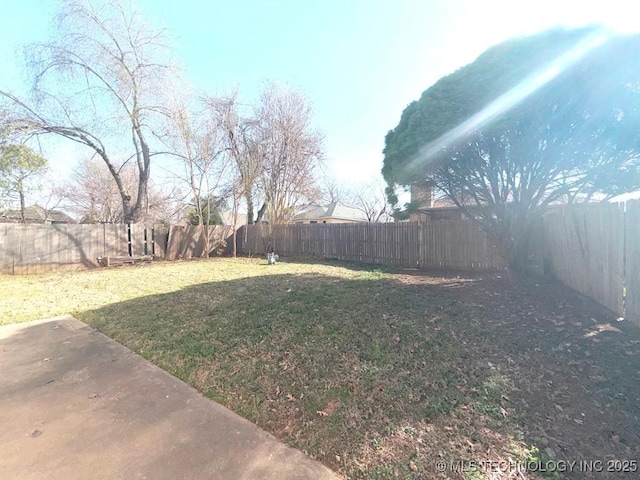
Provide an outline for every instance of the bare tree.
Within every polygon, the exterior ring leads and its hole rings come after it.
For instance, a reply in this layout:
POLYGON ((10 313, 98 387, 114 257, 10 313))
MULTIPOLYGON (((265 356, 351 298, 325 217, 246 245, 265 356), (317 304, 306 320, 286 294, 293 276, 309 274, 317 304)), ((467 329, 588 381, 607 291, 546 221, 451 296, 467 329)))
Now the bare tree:
POLYGON ((385 190, 386 186, 383 181, 381 179, 368 182, 356 188, 350 196, 350 202, 352 206, 361 211, 366 217, 368 222, 388 222, 391 220, 393 211, 388 201, 387 195, 385 190))
POLYGON ((69 195, 72 190, 69 185, 68 181, 57 179, 50 170, 42 177, 41 187, 39 194, 38 204, 42 207, 44 217, 43 219, 46 224, 51 217, 52 213, 58 209, 69 210, 68 206, 69 195))
POLYGON ((259 181, 261 171, 263 167, 263 155, 257 137, 257 121, 252 118, 241 117, 238 110, 237 91, 225 98, 208 98, 207 103, 223 139, 225 155, 233 162, 237 175, 231 183, 234 196, 237 194, 246 201, 247 215, 247 223, 252 224, 254 220, 255 208, 255 199, 260 187, 259 181))
POLYGON ((331 203, 336 202, 347 203, 351 201, 353 196, 349 189, 344 185, 340 183, 334 178, 328 175, 325 175, 322 181, 321 187, 322 194, 321 201, 324 203, 331 203))
POLYGON ((63 5, 57 24, 57 36, 50 42, 30 46, 26 52, 33 72, 34 84, 34 100, 27 102, 6 91, 0 92, 14 108, 13 125, 37 135, 53 133, 90 148, 105 164, 115 184, 122 206, 122 221, 126 223, 136 222, 141 218, 145 205, 153 153, 151 144, 152 128, 156 116, 166 114, 160 95, 168 90, 168 73, 175 71, 168 59, 162 31, 149 28, 143 22, 140 13, 116 0, 97 2, 86 0, 67 0, 63 5), (123 180, 119 166, 133 160, 136 171, 136 180, 133 185, 123 180), (128 147, 120 141, 124 138, 130 138, 128 147))
POLYGON ((264 213, 268 212, 269 221, 274 224, 287 223, 296 212, 296 208, 319 198, 321 194, 316 182, 315 173, 322 159, 322 136, 311 127, 311 109, 302 95, 297 92, 285 89, 274 84, 268 84, 261 97, 261 102, 256 112, 259 133, 260 157, 262 158, 261 181, 264 194, 264 203, 258 214, 257 220, 260 221, 264 213))
POLYGON ((230 162, 223 149, 222 137, 224 132, 220 129, 218 118, 210 112, 208 108, 203 112, 198 114, 189 111, 185 103, 177 103, 172 109, 166 136, 165 143, 170 147, 172 154, 181 159, 184 170, 182 175, 176 174, 176 178, 189 186, 189 194, 197 224, 203 226, 205 230, 203 256, 208 255, 211 249, 209 227, 212 223, 212 213, 227 196, 229 188, 230 162))
MULTIPOLYGON (((80 163, 72 174, 67 189, 65 202, 70 210, 78 216, 83 223, 122 223, 124 219, 124 214, 118 189, 112 180, 107 166, 97 158, 92 157, 80 163)), ((139 220, 147 222, 165 221, 169 220, 172 200, 173 195, 164 193, 150 181, 141 208, 139 220)), ((136 170, 132 163, 120 166, 116 166, 124 188, 131 188, 137 183, 136 170)))
POLYGON ((232 248, 232 256, 237 257, 237 232, 238 228, 240 204, 245 192, 245 186, 242 179, 239 175, 232 179, 230 192, 231 204, 232 226, 233 229, 232 238, 233 243, 232 248))

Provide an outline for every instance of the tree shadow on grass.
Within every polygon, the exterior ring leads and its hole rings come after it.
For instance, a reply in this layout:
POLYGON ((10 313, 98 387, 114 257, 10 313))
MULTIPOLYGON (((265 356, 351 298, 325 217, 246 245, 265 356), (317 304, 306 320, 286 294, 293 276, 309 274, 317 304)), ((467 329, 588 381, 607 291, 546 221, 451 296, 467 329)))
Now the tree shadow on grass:
MULTIPOLYGON (((606 463, 606 459, 635 459, 640 452, 640 328, 628 321, 618 322, 615 314, 588 298, 568 288, 555 279, 546 277, 508 277, 499 275, 474 276, 461 279, 459 287, 432 284, 432 280, 426 280, 430 291, 444 294, 466 312, 463 317, 452 315, 450 319, 455 328, 470 337, 491 339, 498 348, 495 358, 486 357, 494 367, 512 379, 514 390, 511 399, 529 438, 543 448, 560 457, 575 460, 598 460, 606 463)), ((417 286, 421 284, 420 277, 400 276, 405 282, 417 286)), ((566 473, 568 478, 584 478, 590 476, 584 472, 566 473)), ((611 477, 618 478, 619 472, 611 472, 611 477)), ((637 473, 627 472, 630 479, 637 473)))
POLYGON ((609 454, 621 459, 638 457, 640 450, 638 408, 639 337, 636 332, 601 331, 589 338, 591 317, 606 313, 554 282, 542 287, 529 280, 511 281, 491 275, 465 276, 458 274, 437 277, 354 267, 354 278, 313 274, 275 274, 197 285, 166 294, 143 297, 81 313, 78 317, 257 424, 336 470, 361 479, 396 473, 407 478, 438 478, 433 466, 439 458, 487 460, 487 451, 492 451, 492 459, 527 458, 526 447, 534 443, 546 453, 570 460, 604 460, 609 454))

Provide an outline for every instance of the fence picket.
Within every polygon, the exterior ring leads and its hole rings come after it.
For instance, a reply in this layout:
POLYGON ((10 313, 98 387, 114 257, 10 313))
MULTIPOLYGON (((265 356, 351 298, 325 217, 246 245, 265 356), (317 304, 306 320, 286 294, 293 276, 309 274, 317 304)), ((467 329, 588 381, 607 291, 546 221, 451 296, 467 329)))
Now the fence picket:
POLYGON ((570 287, 592 298, 619 314, 623 313, 624 251, 624 206, 620 204, 597 204, 591 205, 556 208, 547 212, 544 218, 544 236, 547 243, 547 250, 554 275, 570 287))
POLYGON ((504 269, 504 264, 500 260, 477 227, 468 221, 423 226, 416 223, 356 224, 275 225, 267 229, 260 225, 245 225, 247 241, 238 243, 238 251, 243 254, 262 253, 260 245, 272 244, 280 255, 294 257, 315 257, 410 267, 422 266, 430 268, 447 268, 479 270, 504 269), (465 245, 465 242, 473 242, 479 245, 465 245))
POLYGON ((626 278, 625 317, 640 327, 640 200, 636 200, 627 202, 625 216, 625 232, 626 262, 625 268, 626 278))

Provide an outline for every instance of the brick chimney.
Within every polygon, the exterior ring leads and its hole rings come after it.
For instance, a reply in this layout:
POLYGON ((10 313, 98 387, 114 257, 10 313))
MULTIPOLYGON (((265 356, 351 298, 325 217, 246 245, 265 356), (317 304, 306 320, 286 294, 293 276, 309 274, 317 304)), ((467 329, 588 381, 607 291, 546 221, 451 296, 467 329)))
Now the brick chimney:
POLYGON ((415 183, 411 184, 410 188, 411 202, 416 202, 419 204, 419 208, 429 208, 433 207, 433 196, 434 186, 433 182, 429 181, 422 181, 424 182, 415 183))

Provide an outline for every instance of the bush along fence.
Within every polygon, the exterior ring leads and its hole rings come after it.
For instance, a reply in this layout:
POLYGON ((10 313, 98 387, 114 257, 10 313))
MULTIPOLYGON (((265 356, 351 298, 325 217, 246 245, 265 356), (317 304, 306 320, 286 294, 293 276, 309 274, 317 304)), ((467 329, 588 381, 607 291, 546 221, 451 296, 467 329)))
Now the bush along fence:
POLYGON ((0 224, 0 273, 9 274, 26 274, 39 273, 73 267, 92 267, 123 262, 129 263, 137 259, 166 259, 171 260, 201 257, 205 250, 207 234, 209 250, 218 253, 225 253, 231 250, 232 227, 224 226, 174 226, 133 224, 129 225, 102 224, 98 225, 54 224, 0 224))

